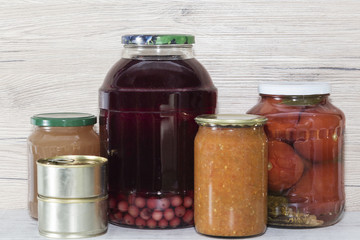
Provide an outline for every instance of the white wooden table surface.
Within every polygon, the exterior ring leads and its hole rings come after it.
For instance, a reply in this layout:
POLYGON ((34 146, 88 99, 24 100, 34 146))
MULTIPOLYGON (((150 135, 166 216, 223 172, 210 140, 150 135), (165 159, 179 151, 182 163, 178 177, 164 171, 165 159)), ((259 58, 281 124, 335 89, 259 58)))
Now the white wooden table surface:
MULTIPOLYGON (((0 163, 0 239, 45 239, 38 234, 36 221, 30 219, 25 209, 27 197, 27 167, 26 138, 30 133, 30 116, 42 112, 67 111, 80 111, 98 114, 98 90, 107 71, 120 57, 121 50, 120 35, 132 33, 187 33, 196 35, 195 53, 197 58, 208 70, 219 92, 219 113, 243 113, 257 102, 257 86, 260 81, 286 80, 291 81, 317 81, 330 82, 333 88, 331 98, 334 104, 344 111, 347 118, 345 161, 346 209, 353 212, 347 212, 341 222, 331 227, 307 230, 289 230, 269 228, 266 233, 255 239, 360 239, 360 123, 360 82, 360 0, 271 0, 177 0, 173 1, 151 0, 124 1, 112 0, 70 1, 20 0, 14 1, 0 0, 0 163)), ((108 234, 93 239, 208 239, 194 232, 194 228, 166 231, 135 230, 110 226, 108 234)))
POLYGON ((120 42, 121 35, 132 33, 187 33, 196 35, 195 53, 197 58, 208 70, 219 92, 218 105, 219 113, 243 113, 255 105, 258 97, 257 88, 259 81, 274 81, 278 80, 330 82, 333 88, 331 97, 333 104, 343 110, 346 116, 345 173, 346 207, 347 211, 360 211, 360 123, 360 0, 203 0, 139 0, 135 1, 99 0, 77 1, 71 0, 51 1, 41 0, 0 0, 0 180, 0 209, 21 209, 27 206, 27 164, 26 139, 31 130, 30 117, 35 113, 62 111, 78 111, 98 114, 98 91, 108 70, 120 57, 122 46, 120 42))
MULTIPOLYGON (((264 235, 253 238, 258 240, 284 239, 299 240, 316 239, 320 240, 324 239, 329 240, 360 240, 360 212, 346 212, 343 218, 339 223, 329 227, 310 229, 292 229, 268 228, 264 235)), ((25 209, 18 209, 14 210, 0 210, 0 239, 47 239, 39 234, 37 228, 37 222, 29 217, 25 209)), ((215 239, 195 233, 194 228, 179 229, 173 230, 141 230, 118 227, 110 224, 109 227, 108 232, 104 235, 90 239, 119 239, 123 240, 130 239, 190 239, 194 240, 199 239, 215 239)))

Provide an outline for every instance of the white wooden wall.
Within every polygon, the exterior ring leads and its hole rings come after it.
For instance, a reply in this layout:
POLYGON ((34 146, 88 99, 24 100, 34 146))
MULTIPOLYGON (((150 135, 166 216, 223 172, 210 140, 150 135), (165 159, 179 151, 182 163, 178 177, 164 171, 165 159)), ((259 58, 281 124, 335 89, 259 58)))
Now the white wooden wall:
POLYGON ((0 0, 0 193, 0 208, 26 208, 27 190, 27 167, 26 138, 32 129, 28 119, 34 114, 43 112, 76 111, 98 114, 98 90, 108 69, 120 58, 121 51, 120 36, 129 33, 188 33, 196 35, 195 54, 209 71, 219 91, 219 112, 243 113, 257 102, 257 86, 260 81, 288 80, 293 81, 329 81, 333 86, 332 102, 344 111, 347 118, 346 141, 346 177, 347 211, 360 210, 360 77, 360 0, 235 0, 201 1, 192 0, 172 1, 121 1, 117 0, 59 1, 18 1, 0 0))

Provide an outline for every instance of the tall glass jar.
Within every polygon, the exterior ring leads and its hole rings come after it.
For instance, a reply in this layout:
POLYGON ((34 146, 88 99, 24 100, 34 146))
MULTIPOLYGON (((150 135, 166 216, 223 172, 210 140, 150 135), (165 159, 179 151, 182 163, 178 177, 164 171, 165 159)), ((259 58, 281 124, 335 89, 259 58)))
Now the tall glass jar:
POLYGON ((109 194, 110 222, 114 224, 142 228, 169 228, 193 226, 193 154, 194 140, 198 127, 194 120, 197 115, 214 113, 216 107, 217 91, 204 67, 194 58, 192 47, 194 36, 188 35, 130 35, 121 37, 124 45, 122 57, 109 71, 99 91, 101 154, 109 160, 109 194))
POLYGON ((270 164, 268 189, 269 187, 268 221, 269 225, 289 227, 317 227, 330 225, 336 223, 340 218, 343 212, 345 199, 344 192, 344 166, 343 151, 345 118, 344 113, 329 102, 330 85, 326 83, 302 82, 276 82, 259 84, 260 102, 247 113, 263 115, 269 118, 265 128, 269 141, 269 160, 270 164))
POLYGON ((37 189, 37 170, 36 161, 41 158, 48 158, 63 155, 100 155, 100 146, 99 137, 94 130, 94 125, 97 121, 96 116, 84 113, 46 113, 34 115, 31 119, 31 123, 33 124, 33 130, 28 139, 28 205, 30 216, 37 219, 38 215, 38 203, 37 198, 38 194, 37 189))
POLYGON ((267 174, 268 170, 267 151, 267 140, 264 130, 265 117, 254 115, 232 115, 221 114, 217 115, 202 115, 195 118, 200 127, 195 139, 195 225, 196 231, 202 234, 219 237, 242 237, 258 235, 265 232, 267 219, 267 174))

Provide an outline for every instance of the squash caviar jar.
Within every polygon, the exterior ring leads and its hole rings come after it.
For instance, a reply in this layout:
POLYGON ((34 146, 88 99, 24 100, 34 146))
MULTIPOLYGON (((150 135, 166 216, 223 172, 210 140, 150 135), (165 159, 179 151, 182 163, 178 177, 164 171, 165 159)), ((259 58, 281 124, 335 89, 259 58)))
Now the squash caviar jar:
POLYGON ((194 35, 127 35, 122 37, 123 48, 122 57, 109 71, 99 91, 101 155, 109 159, 109 214, 110 222, 117 225, 137 228, 158 229, 188 227, 193 225, 194 140, 198 127, 194 119, 198 115, 215 113, 217 95, 217 91, 207 71, 194 57, 193 53, 194 35))
POLYGON ((194 167, 195 177, 194 193, 195 197, 195 227, 197 232, 210 236, 227 237, 241 237, 258 235, 264 233, 266 229, 267 209, 267 173, 268 169, 267 154, 267 140, 263 126, 266 121, 265 117, 254 115, 200 115, 195 120, 200 126, 195 139, 195 163, 194 167))
POLYGON ((269 119, 264 128, 269 140, 269 162, 270 166, 268 174, 269 178, 268 189, 268 223, 273 226, 294 227, 317 227, 326 226, 336 223, 341 217, 344 210, 345 197, 344 190, 344 165, 343 152, 345 117, 343 112, 330 103, 329 97, 330 93, 330 84, 321 82, 274 82, 259 84, 260 101, 247 113, 263 115, 269 119))

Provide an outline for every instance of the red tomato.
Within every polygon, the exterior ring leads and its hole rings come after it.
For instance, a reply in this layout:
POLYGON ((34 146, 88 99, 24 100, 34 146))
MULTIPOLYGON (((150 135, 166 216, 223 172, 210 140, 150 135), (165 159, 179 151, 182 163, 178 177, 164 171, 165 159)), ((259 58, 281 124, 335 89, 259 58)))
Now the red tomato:
POLYGON ((298 124, 296 128, 297 130, 297 139, 294 143, 294 147, 297 152, 303 157, 314 162, 318 162, 338 160, 341 156, 339 156, 340 151, 339 151, 342 146, 342 133, 340 129, 341 119, 339 115, 324 114, 318 113, 307 113, 302 113, 298 124))
MULTIPOLYGON (((255 106, 246 113, 264 115, 280 113, 287 113, 291 112, 296 113, 302 112, 305 106, 299 105, 300 106, 285 104, 284 101, 287 101, 283 98, 285 97, 277 96, 279 97, 261 95, 261 101, 255 106)), ((287 100, 290 101, 291 103, 291 100, 287 100)))
POLYGON ((287 196, 290 203, 298 203, 301 208, 306 209, 311 213, 319 217, 331 213, 332 213, 341 207, 338 202, 343 203, 344 199, 343 184, 343 172, 340 163, 331 163, 329 164, 319 164, 313 165, 313 167, 305 173, 298 183, 290 190, 287 196))
POLYGON ((284 113, 270 114, 265 116, 269 119, 268 120, 265 126, 265 130, 269 139, 287 141, 285 142, 291 143, 295 140, 296 132, 296 127, 299 117, 299 113, 295 112, 296 113, 284 113))
POLYGON ((249 110, 247 112, 248 114, 252 114, 265 115, 272 113, 276 113, 277 112, 275 107, 274 106, 275 101, 271 101, 271 99, 269 98, 265 99, 262 99, 259 103, 249 110))
POLYGON ((280 98, 267 98, 263 96, 263 99, 260 103, 246 113, 262 115, 268 117, 268 120, 265 126, 265 130, 269 139, 272 140, 276 140, 285 141, 291 144, 295 139, 296 124, 298 123, 299 117, 302 110, 304 106, 293 106, 287 105, 282 103, 283 99, 279 97, 280 98))
POLYGON ((268 186, 270 191, 276 192, 280 192, 284 190, 288 189, 294 185, 301 177, 303 173, 304 169, 304 165, 303 161, 295 152, 291 146, 285 143, 278 141, 269 141, 268 146, 268 159, 272 166, 268 173, 268 186))

